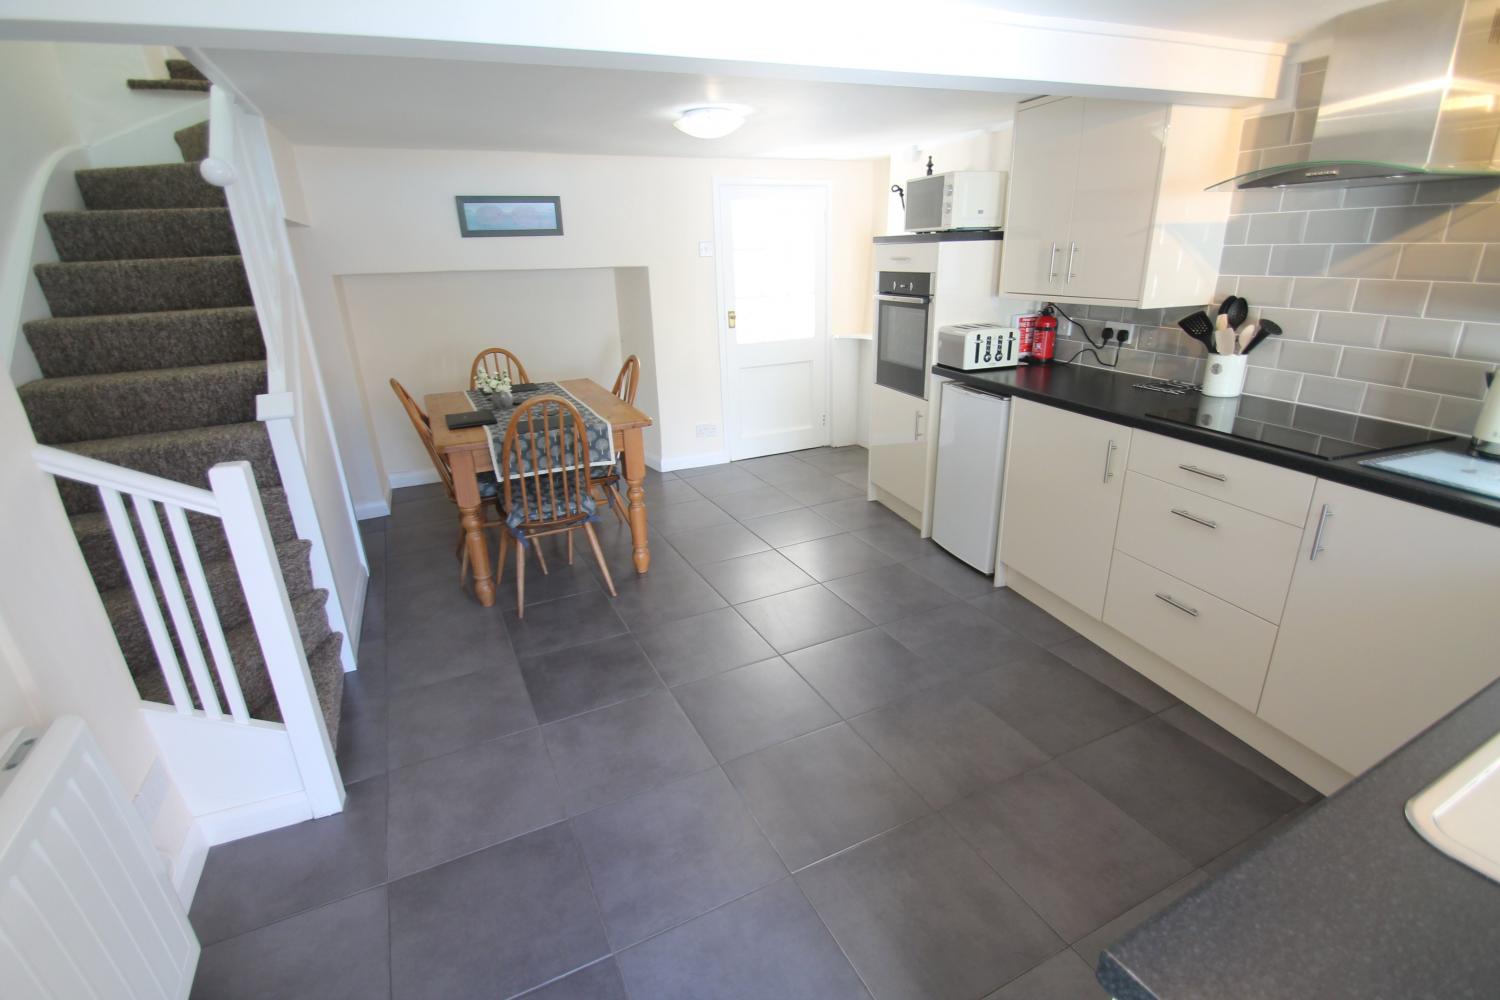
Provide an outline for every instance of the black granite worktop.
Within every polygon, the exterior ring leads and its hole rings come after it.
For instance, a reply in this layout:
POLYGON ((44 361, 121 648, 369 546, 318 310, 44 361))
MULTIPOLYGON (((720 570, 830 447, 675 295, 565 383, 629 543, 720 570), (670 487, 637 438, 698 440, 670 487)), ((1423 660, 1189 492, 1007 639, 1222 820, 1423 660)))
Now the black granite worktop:
MULTIPOLYGON (((1147 413, 1182 405, 1201 397, 1176 397, 1134 388, 1149 377, 1068 364, 1047 364, 988 371, 967 372, 940 365, 932 367, 933 373, 997 395, 1024 398, 1273 464, 1459 516, 1500 526, 1500 500, 1360 465, 1360 458, 1325 459, 1197 427, 1151 417, 1147 413)), ((1417 446, 1464 452, 1468 440, 1460 435, 1451 441, 1417 446)))
POLYGON ((1433 782, 1500 730, 1500 682, 1496 682, 1244 858, 1102 952, 1096 969, 1099 980, 1119 1000, 1194 1000, 1220 998, 1403 1000, 1500 997, 1500 886, 1427 844, 1403 816, 1406 801, 1433 782))

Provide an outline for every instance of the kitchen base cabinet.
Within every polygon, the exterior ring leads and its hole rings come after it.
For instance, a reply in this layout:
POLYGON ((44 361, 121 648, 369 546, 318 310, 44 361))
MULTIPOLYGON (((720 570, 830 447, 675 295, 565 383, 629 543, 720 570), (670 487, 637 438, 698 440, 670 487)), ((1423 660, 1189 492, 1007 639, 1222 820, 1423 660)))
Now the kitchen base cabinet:
POLYGON ((1323 480, 1318 481, 1258 713, 1261 718, 1352 774, 1359 774, 1500 675, 1493 614, 1500 605, 1500 529, 1323 480))
POLYGON ((871 388, 868 455, 870 483, 920 513, 924 510, 928 475, 928 401, 874 384, 871 388))
POLYGON ((1131 437, 1129 428, 1064 410, 1019 399, 1013 404, 1001 514, 1001 552, 1002 561, 1096 619, 1102 616, 1131 437))

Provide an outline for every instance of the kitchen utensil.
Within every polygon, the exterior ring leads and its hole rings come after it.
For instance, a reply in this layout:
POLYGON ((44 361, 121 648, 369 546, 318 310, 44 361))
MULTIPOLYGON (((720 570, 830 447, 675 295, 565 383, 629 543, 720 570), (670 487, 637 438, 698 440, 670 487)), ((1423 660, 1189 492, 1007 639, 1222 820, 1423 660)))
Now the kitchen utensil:
POLYGON ((1215 331, 1222 331, 1228 329, 1230 325, 1227 314, 1220 312, 1215 318, 1215 331))
POLYGON ((1226 302, 1227 308, 1225 312, 1230 327, 1237 329, 1247 321, 1249 308, 1248 302, 1244 297, 1232 296, 1226 302))
POLYGON ((1215 353, 1226 356, 1235 354, 1235 332, 1228 327, 1226 317, 1219 317, 1221 324, 1215 333, 1215 353))
POLYGON ((1245 353, 1247 344, 1253 336, 1255 331, 1255 325, 1252 323, 1244 323, 1238 330, 1236 334, 1236 353, 1245 353))
POLYGON ((1258 323, 1258 331, 1241 353, 1247 354, 1254 350, 1266 337, 1273 335, 1281 336, 1282 330, 1274 321, 1263 319, 1258 323))
POLYGON ((1204 345, 1206 349, 1213 351, 1212 337, 1214 330, 1214 322, 1205 311, 1201 310, 1179 320, 1177 324, 1188 336, 1204 345))

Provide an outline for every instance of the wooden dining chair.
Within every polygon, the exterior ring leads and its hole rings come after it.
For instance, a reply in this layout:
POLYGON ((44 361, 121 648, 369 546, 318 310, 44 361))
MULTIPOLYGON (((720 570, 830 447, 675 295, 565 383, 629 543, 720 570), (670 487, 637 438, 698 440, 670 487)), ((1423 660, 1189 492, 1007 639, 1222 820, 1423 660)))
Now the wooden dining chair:
POLYGON ((505 373, 513 384, 522 384, 530 381, 523 364, 514 353, 504 347, 491 347, 483 350, 475 358, 471 366, 470 387, 475 388, 477 375, 482 371, 492 374, 505 373))
MULTIPOLYGON (((608 503, 622 523, 628 523, 628 517, 623 499, 619 493, 620 471, 620 461, 618 457, 616 464, 608 468, 594 470, 591 481, 591 490, 597 501, 608 503)), ((640 378, 640 363, 637 355, 630 355, 624 361, 611 390, 613 395, 629 405, 634 405, 640 378)))
POLYGON ((518 617, 524 617, 525 570, 524 548, 538 548, 537 540, 551 535, 566 534, 568 562, 573 560, 573 533, 581 528, 587 536, 611 596, 618 596, 592 523, 597 507, 590 490, 588 441, 583 417, 573 404, 559 395, 538 395, 518 405, 513 412, 500 450, 498 471, 508 532, 501 535, 496 583, 503 579, 506 549, 513 541, 516 546, 517 600, 518 617))

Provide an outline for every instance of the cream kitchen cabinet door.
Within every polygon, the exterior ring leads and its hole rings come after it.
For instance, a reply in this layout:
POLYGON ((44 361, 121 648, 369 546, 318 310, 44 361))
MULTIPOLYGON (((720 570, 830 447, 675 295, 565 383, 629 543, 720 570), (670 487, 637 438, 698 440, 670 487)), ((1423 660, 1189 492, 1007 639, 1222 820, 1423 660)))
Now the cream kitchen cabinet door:
POLYGON ((1319 480, 1258 711, 1259 717, 1351 773, 1358 775, 1500 675, 1494 619, 1500 604, 1500 529, 1330 482, 1319 480))
POLYGON ((1002 499, 1000 556, 1003 563, 1095 618, 1102 618, 1131 435, 1129 428, 1064 410, 1017 399, 1013 408, 1002 499))
POLYGON ((1018 119, 1017 130, 1024 130, 1024 155, 1014 156, 1008 188, 1025 192, 1023 197, 1011 197, 1007 209, 1001 280, 1008 296, 1051 299, 1061 295, 1063 258, 1066 254, 1078 163, 1083 109, 1083 101, 1057 100, 1031 109, 1018 119))
POLYGON ((877 385, 870 386, 869 460, 869 479, 872 484, 887 492, 919 513, 923 512, 927 482, 928 432, 927 423, 929 408, 926 400, 877 385))
POLYGON ((1168 108, 1162 105, 1120 101, 1087 100, 1083 102, 1082 133, 1090 155, 1079 156, 1072 210, 1069 242, 1064 255, 1064 294, 1091 299, 1136 299, 1141 293, 1149 248, 1156 191, 1162 163, 1168 108))

